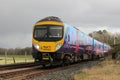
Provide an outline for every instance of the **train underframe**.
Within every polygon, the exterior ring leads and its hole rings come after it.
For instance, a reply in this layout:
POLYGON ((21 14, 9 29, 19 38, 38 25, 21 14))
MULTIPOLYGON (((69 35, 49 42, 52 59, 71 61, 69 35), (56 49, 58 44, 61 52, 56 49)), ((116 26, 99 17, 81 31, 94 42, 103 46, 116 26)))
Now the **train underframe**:
POLYGON ((90 53, 83 53, 85 54, 81 53, 55 53, 57 52, 51 53, 42 53, 37 51, 32 53, 33 57, 35 60, 35 62, 40 62, 42 66, 43 64, 44 68, 46 65, 52 66, 53 65, 64 65, 62 66, 67 65, 69 65, 73 63, 82 61, 83 60, 93 60, 100 59, 100 58, 105 56, 103 54, 99 54, 97 55, 92 52, 90 53))

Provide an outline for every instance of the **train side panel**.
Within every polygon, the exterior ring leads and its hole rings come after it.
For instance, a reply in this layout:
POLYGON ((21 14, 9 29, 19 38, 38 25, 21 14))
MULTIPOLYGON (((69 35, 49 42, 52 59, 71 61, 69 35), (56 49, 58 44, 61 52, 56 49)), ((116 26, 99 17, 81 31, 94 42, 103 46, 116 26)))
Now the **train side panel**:
POLYGON ((73 55, 77 55, 77 57, 81 57, 83 60, 84 55, 87 55, 86 60, 90 54, 91 55, 93 48, 92 50, 93 46, 93 39, 79 30, 67 24, 64 24, 64 43, 62 47, 58 52, 59 53, 67 53, 71 55, 72 54, 73 55))
POLYGON ((76 43, 77 35, 76 37, 77 32, 75 28, 71 27, 70 25, 64 24, 64 43, 62 47, 58 52, 70 53, 74 53, 76 48, 76 43))
POLYGON ((91 60, 93 56, 91 55, 94 55, 96 59, 96 57, 101 57, 109 50, 108 45, 107 45, 96 40, 85 34, 79 30, 67 24, 64 24, 64 43, 62 47, 58 52, 59 53, 67 53, 71 55, 76 55, 77 53, 77 56, 81 57, 83 59, 91 58, 91 60), (83 57, 87 55, 87 58, 83 58, 83 57))

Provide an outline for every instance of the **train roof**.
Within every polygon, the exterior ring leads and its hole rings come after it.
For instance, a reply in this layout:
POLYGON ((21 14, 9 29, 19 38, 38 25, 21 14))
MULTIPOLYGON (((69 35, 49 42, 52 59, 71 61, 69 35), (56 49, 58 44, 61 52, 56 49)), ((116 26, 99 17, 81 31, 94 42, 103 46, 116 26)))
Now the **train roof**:
POLYGON ((58 17, 53 16, 50 16, 46 17, 38 21, 38 22, 47 21, 53 21, 62 22, 62 20, 58 17))

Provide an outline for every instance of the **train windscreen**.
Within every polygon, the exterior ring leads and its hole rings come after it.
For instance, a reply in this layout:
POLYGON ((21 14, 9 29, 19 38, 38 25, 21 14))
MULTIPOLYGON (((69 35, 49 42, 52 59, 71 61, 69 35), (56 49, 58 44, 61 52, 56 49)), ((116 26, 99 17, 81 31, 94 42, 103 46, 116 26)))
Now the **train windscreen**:
POLYGON ((61 39, 62 39, 63 35, 63 27, 61 26, 35 26, 34 33, 34 35, 33 35, 36 40, 43 41, 57 41, 61 39))

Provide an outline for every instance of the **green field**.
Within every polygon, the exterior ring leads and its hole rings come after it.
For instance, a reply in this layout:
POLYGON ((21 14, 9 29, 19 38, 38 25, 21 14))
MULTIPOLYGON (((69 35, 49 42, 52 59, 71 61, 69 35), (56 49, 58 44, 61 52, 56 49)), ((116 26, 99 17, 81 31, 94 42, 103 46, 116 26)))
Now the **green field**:
POLYGON ((17 63, 28 62, 33 62, 34 60, 32 57, 32 55, 25 55, 27 56, 23 55, 7 55, 5 60, 5 55, 0 55, 0 65, 11 64, 17 63))

